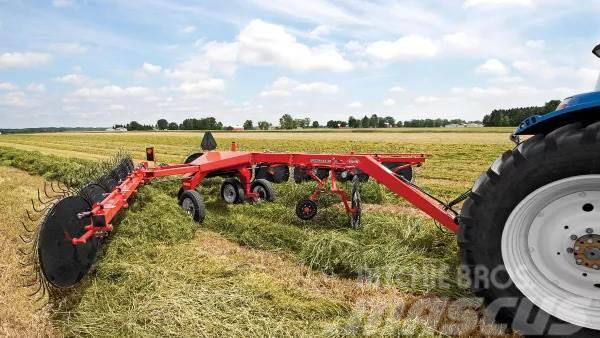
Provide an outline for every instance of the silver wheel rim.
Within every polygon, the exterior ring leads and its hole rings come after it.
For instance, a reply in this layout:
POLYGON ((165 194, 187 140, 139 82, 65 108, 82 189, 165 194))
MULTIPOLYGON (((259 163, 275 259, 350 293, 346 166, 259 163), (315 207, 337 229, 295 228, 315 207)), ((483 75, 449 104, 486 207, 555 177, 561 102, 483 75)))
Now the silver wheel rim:
POLYGON ((193 201, 189 198, 185 198, 182 202, 182 209, 187 213, 193 216, 195 213, 195 207, 193 201))
POLYGON ((577 258, 571 250, 579 244, 575 242, 590 235, 590 231, 594 234, 600 234, 600 175, 582 175, 555 181, 532 192, 515 207, 506 222, 501 239, 502 257, 507 271, 515 285, 530 301, 549 314, 564 321, 583 327, 600 330, 600 289, 594 285, 600 283, 600 270, 577 264, 577 258), (592 205, 594 210, 586 210, 585 205, 592 205))
POLYGON ((253 188, 253 193, 259 194, 258 195, 258 201, 266 199, 267 195, 266 189, 262 186, 260 185, 258 185, 253 188))
POLYGON ((232 184, 228 183, 227 185, 226 183, 223 189, 223 199, 228 203, 234 203, 237 199, 237 194, 236 187, 232 184))

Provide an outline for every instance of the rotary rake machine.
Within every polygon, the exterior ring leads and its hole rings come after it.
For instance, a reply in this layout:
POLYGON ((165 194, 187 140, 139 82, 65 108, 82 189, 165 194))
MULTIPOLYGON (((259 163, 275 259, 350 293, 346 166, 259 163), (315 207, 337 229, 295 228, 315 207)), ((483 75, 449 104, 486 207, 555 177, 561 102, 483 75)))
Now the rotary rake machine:
POLYGON ((311 220, 318 211, 317 196, 329 186, 331 192, 338 195, 349 217, 351 226, 359 229, 361 221, 360 183, 373 178, 407 200, 451 230, 457 231, 457 214, 448 206, 428 195, 411 182, 414 167, 422 165, 426 158, 425 154, 318 154, 238 151, 234 142, 230 151, 215 151, 216 143, 210 133, 206 133, 202 141, 203 152, 190 155, 182 164, 149 166, 155 162, 154 148, 146 148, 146 160, 135 167, 131 158, 122 156, 116 160, 112 170, 78 189, 63 189, 54 203, 40 201, 46 205, 36 234, 30 239, 34 242, 33 260, 44 289, 54 290, 72 287, 82 280, 92 266, 98 249, 113 229, 120 211, 127 209, 140 187, 155 180, 169 176, 180 176, 181 186, 178 195, 179 204, 199 224, 205 219, 206 211, 202 196, 197 189, 205 177, 224 177, 219 194, 224 203, 241 203, 247 201, 274 201, 273 183, 285 183, 290 177, 290 167, 294 167, 293 178, 296 183, 314 181, 318 184, 312 194, 297 203, 296 215, 303 220, 311 220), (338 183, 350 181, 352 188, 349 194, 338 183))

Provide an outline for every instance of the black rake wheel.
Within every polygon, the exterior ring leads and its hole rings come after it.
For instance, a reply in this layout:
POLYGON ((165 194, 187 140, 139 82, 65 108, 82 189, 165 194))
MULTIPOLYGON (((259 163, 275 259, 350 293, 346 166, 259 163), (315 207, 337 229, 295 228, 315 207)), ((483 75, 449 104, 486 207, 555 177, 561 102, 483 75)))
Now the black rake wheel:
POLYGON ((225 203, 232 204, 242 203, 245 199, 244 189, 240 181, 234 178, 228 178, 223 181, 221 187, 220 194, 221 198, 225 203))
POLYGON ((194 153, 190 155, 184 160, 184 164, 188 164, 192 162, 203 155, 203 153, 199 152, 198 153, 194 153))
POLYGON ((181 194, 180 198, 179 203, 183 210, 191 216, 197 223, 202 223, 204 219, 206 214, 206 210, 204 202, 202 197, 200 193, 194 190, 186 190, 181 194))
POLYGON ((259 194, 259 201, 263 201, 272 202, 275 200, 275 193, 271 182, 265 179, 255 179, 251 184, 251 192, 259 194))
POLYGON ((98 241, 97 237, 92 237, 84 244, 73 245, 71 241, 72 238, 79 237, 84 233, 84 227, 91 223, 90 217, 78 218, 78 213, 89 211, 91 206, 82 196, 70 196, 61 200, 54 205, 40 226, 37 248, 41 271, 50 284, 59 288, 69 288, 78 283, 88 272, 93 263, 97 251, 98 241))
POLYGON ((306 221, 311 219, 315 217, 317 213, 318 209, 316 202, 313 201, 309 199, 304 199, 306 200, 301 200, 297 202, 296 209, 296 215, 301 219, 306 221))
POLYGON ((360 185, 358 177, 354 177, 351 194, 351 207, 354 211, 351 213, 350 222, 352 227, 356 229, 361 227, 361 222, 362 202, 360 192, 360 185))

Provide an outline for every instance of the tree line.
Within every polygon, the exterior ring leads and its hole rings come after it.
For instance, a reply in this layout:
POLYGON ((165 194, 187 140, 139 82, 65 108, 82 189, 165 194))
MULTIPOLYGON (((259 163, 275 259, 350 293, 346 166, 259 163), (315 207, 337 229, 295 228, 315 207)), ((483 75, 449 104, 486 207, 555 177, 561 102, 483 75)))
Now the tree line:
MULTIPOLYGON (((273 126, 269 121, 258 121, 255 125, 253 120, 246 120, 243 124, 243 130, 269 130, 273 128, 288 130, 314 128, 374 128, 405 127, 409 128, 432 127, 442 127, 453 124, 463 125, 469 123, 481 124, 481 121, 466 121, 462 119, 414 119, 405 121, 397 120, 391 116, 365 115, 361 118, 359 117, 349 116, 347 120, 328 120, 324 126, 317 121, 313 121, 309 118, 295 118, 286 113, 279 118, 279 126, 273 126)), ((516 126, 527 117, 534 115, 542 115, 554 111, 560 102, 556 100, 550 100, 542 106, 537 106, 507 109, 496 109, 483 117, 483 126, 516 126)), ((130 130, 235 130, 233 126, 227 126, 213 117, 204 118, 189 118, 182 121, 182 123, 170 122, 166 119, 159 119, 155 125, 146 125, 133 121, 125 125, 114 125, 115 129, 121 127, 130 130)))
POLYGON ((523 107, 519 108, 505 109, 495 109, 489 114, 484 116, 483 121, 484 126, 517 126, 527 117, 535 115, 543 115, 555 110, 560 103, 560 100, 552 100, 547 102, 542 106, 523 107))

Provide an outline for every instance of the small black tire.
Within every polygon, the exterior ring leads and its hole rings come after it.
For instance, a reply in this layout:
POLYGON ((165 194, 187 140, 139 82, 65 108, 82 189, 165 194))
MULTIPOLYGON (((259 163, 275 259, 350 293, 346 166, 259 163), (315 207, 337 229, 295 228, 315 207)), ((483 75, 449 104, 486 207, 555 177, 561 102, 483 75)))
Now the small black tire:
POLYGON ((274 165, 270 166, 267 164, 259 164, 255 170, 255 179, 265 179, 273 183, 283 183, 288 181, 290 176, 290 171, 288 165, 274 165))
POLYGON ((236 204, 244 202, 245 198, 245 195, 243 186, 239 180, 234 178, 228 178, 223 181, 221 186, 220 193, 221 200, 228 204, 236 204))
POLYGON ((275 200, 275 194, 272 183, 265 179, 255 179, 251 184, 251 192, 259 194, 259 201, 263 201, 272 202, 275 200))
MULTIPOLYGON (((584 175, 600 175, 600 122, 584 125, 578 122, 566 125, 545 134, 538 134, 528 139, 512 150, 506 151, 476 181, 468 198, 463 205, 459 219, 460 223, 459 232, 457 237, 460 250, 461 266, 476 296, 483 298, 489 312, 497 322, 509 325, 510 328, 525 335, 553 335, 583 337, 600 337, 600 330, 582 327, 564 321, 543 310, 525 295, 515 284, 515 277, 523 278, 527 272, 523 270, 519 271, 520 275, 511 275, 504 257, 515 256, 515 250, 504 252, 501 247, 508 242, 503 236, 508 225, 509 216, 522 205, 521 201, 528 200, 550 185, 559 184, 565 180, 584 175), (484 279, 482 274, 495 273, 495 277, 484 279), (535 317, 544 319, 531 321, 535 317), (514 302, 509 305, 503 301, 514 302)), ((548 279, 541 270, 535 269, 540 283, 548 279)), ((559 309, 565 306, 562 301, 555 306, 559 309)), ((534 284, 538 287, 541 291, 541 284, 534 284)), ((573 230, 567 230, 566 236, 573 230)), ((509 224, 514 228, 516 223, 509 224)), ((528 247, 532 253, 534 248, 528 247)), ((525 233, 524 238, 530 237, 525 233)))
POLYGON ((295 209, 297 217, 303 220, 307 221, 315 217, 317 213, 318 209, 316 202, 313 201, 309 199, 304 199, 306 200, 301 200, 297 202, 296 209, 295 209))
MULTIPOLYGON (((396 171, 393 173, 397 176, 401 176, 408 181, 411 182, 413 181, 413 166, 409 166, 396 171)), ((387 163, 383 163, 384 166, 389 169, 393 171, 396 168, 400 166, 406 165, 408 163, 401 162, 391 163, 393 162, 389 162, 387 163)))
POLYGON ((199 152, 198 153, 194 153, 189 155, 184 161, 184 164, 188 164, 192 162, 203 155, 203 153, 199 152))
POLYGON ((184 211, 191 215, 194 221, 201 224, 204 220, 206 214, 206 210, 205 205, 203 199, 201 195, 198 191, 194 190, 187 190, 182 193, 179 201, 179 205, 184 209, 184 211))

